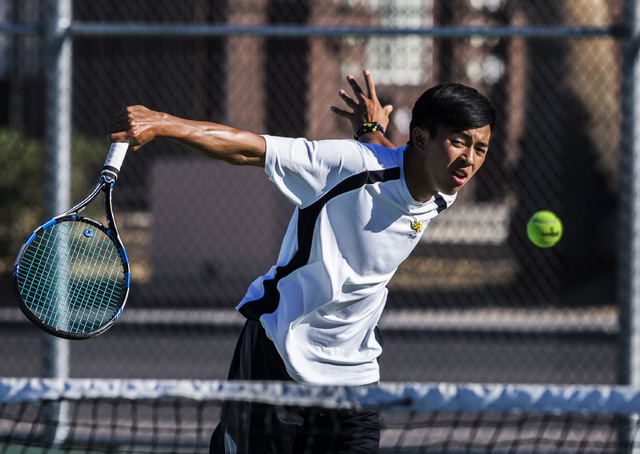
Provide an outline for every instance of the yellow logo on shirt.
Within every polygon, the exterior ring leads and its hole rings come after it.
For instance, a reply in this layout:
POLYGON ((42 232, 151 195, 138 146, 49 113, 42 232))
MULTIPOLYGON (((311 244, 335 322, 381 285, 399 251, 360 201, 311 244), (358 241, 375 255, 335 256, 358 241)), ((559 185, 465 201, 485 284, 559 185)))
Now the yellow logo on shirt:
POLYGON ((411 224, 411 228, 416 232, 420 232, 423 230, 422 223, 419 221, 415 221, 411 224))

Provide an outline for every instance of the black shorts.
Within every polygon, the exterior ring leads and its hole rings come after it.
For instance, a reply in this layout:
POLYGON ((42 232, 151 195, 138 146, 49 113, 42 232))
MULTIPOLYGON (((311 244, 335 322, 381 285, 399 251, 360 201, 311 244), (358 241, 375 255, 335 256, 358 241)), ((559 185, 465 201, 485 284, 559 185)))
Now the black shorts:
MULTIPOLYGON (((210 453, 221 454, 235 453, 239 454, 278 453, 296 454, 355 453, 377 453, 379 449, 380 429, 378 412, 370 411, 303 409, 244 402, 224 402, 221 421, 211 438, 210 453)), ((235 350, 229 373, 229 380, 263 380, 292 381, 278 352, 259 322, 248 320, 245 325, 235 350)))

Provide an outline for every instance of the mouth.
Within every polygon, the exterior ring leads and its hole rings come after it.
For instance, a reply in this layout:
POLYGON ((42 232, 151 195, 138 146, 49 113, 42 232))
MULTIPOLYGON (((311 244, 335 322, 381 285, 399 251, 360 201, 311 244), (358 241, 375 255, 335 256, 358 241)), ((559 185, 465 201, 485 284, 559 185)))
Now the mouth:
POLYGON ((453 173, 453 178, 455 182, 459 185, 463 185, 468 179, 469 177, 469 173, 467 169, 462 168, 460 169, 456 169, 453 173))

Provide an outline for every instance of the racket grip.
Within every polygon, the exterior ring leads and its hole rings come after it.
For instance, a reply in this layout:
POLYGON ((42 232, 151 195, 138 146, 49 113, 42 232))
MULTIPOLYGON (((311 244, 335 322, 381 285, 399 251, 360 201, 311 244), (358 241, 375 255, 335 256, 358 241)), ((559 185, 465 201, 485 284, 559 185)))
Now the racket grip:
POLYGON ((117 178, 118 175, 128 149, 129 142, 118 142, 112 144, 109 153, 102 171, 102 175, 109 175, 113 177, 113 178, 117 178))

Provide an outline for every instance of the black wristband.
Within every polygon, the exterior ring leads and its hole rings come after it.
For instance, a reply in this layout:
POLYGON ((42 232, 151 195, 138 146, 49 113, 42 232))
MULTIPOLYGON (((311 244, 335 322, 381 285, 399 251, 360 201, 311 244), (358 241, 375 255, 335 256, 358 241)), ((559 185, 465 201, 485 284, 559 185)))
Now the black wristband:
POLYGON ((364 134, 377 131, 381 131, 384 135, 384 130, 383 126, 379 123, 375 122, 366 122, 368 123, 363 123, 359 128, 357 132, 354 137, 356 141, 357 139, 364 134))

